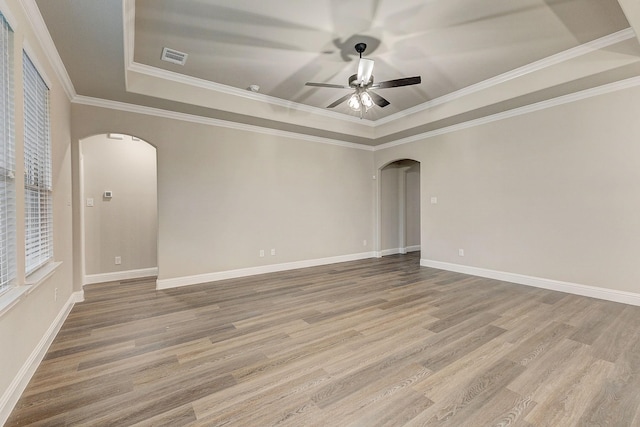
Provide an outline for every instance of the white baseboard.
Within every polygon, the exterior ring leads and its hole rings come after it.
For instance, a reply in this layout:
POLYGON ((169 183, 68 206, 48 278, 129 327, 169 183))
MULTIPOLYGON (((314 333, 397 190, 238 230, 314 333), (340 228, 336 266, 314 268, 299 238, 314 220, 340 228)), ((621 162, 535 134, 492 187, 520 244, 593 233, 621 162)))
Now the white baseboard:
POLYGON ((158 272, 158 267, 149 268, 116 272, 88 275, 84 276, 83 285, 116 281, 128 280, 146 277, 157 276, 158 272))
POLYGON ((640 306, 640 294, 617 290, 597 287, 530 276, 487 269, 424 259, 421 259, 420 264, 422 266, 428 267, 488 278, 535 287, 605 300, 627 304, 631 305, 640 306))
POLYGON ((394 248, 390 249, 385 249, 379 252, 380 256, 386 256, 398 254, 402 253, 400 248, 394 248))
POLYGON ((404 248, 397 248, 387 249, 380 251, 376 253, 376 257, 388 256, 390 255, 401 254, 405 254, 411 252, 420 251, 422 246, 418 245, 413 245, 415 246, 408 246, 404 248))
POLYGON ((84 302, 84 290, 82 290, 80 291, 74 292, 73 296, 75 297, 75 302, 73 303, 77 303, 84 302))
POLYGON ((0 398, 0 425, 4 425, 39 365, 70 312, 75 303, 84 301, 84 293, 80 291, 72 294, 52 323, 36 347, 25 361, 23 365, 7 389, 0 398))
POLYGON ((354 254, 310 260, 308 260, 254 267, 217 272, 166 279, 159 279, 156 283, 156 289, 166 289, 230 279, 289 270, 337 263, 365 259, 375 257, 374 251, 354 254))

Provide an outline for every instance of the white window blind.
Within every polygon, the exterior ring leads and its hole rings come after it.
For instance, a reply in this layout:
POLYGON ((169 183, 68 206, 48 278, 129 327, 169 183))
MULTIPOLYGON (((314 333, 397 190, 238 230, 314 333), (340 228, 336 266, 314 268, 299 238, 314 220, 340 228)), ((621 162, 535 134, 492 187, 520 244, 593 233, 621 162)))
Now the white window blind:
POLYGON ((53 258, 52 221, 52 191, 50 141, 49 102, 49 89, 27 54, 23 52, 24 76, 24 98, 25 134, 24 139, 25 193, 25 269, 27 275, 53 258))
POLYGON ((16 227, 15 216, 15 175, 13 92, 13 32, 4 18, 0 13, 0 294, 8 289, 12 284, 15 278, 16 269, 15 250, 16 227))

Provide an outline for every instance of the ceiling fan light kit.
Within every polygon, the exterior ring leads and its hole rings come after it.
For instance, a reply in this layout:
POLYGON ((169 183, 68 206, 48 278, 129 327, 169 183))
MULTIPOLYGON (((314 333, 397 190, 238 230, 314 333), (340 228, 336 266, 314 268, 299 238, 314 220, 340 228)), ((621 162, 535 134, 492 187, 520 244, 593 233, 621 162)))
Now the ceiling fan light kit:
POLYGON ((356 93, 352 94, 348 101, 348 105, 353 111, 357 111, 364 112, 368 111, 374 104, 373 100, 368 92, 364 91, 357 91, 356 93))
POLYGON ((362 54, 366 49, 367 45, 364 43, 357 43, 354 48, 360 57, 357 73, 349 77, 347 86, 333 84, 306 82, 307 86, 344 89, 350 89, 355 91, 350 95, 346 95, 332 103, 326 108, 332 108, 346 101, 348 106, 354 111, 360 112, 360 117, 371 108, 375 105, 383 108, 390 104, 386 99, 374 92, 370 91, 371 88, 381 89, 419 84, 421 83, 421 76, 396 79, 374 84, 373 69, 374 65, 374 61, 370 59, 362 58, 362 54))

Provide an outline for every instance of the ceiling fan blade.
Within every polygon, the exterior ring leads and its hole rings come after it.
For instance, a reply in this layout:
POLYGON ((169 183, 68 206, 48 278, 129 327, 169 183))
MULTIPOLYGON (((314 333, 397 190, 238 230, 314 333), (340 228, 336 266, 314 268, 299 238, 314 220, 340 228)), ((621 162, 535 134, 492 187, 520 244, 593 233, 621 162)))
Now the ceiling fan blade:
POLYGON ((307 86, 317 87, 330 88, 347 89, 351 89, 351 87, 342 85, 319 83, 308 82, 304 84, 307 86))
POLYGON ((358 68, 357 79, 360 86, 364 86, 369 83, 373 72, 374 62, 373 60, 362 58, 361 57, 359 61, 358 68))
POLYGON ((386 99, 379 95, 371 91, 368 91, 368 92, 372 99, 375 104, 382 108, 385 107, 391 104, 386 99))
POLYGON ((333 102, 333 103, 328 106, 327 107, 327 108, 331 108, 335 107, 340 104, 344 102, 352 96, 352 93, 350 93, 346 95, 333 102))
POLYGON ((403 78, 382 82, 372 85, 372 88, 382 89, 387 88, 406 86, 410 85, 421 84, 421 76, 416 76, 412 77, 403 78))

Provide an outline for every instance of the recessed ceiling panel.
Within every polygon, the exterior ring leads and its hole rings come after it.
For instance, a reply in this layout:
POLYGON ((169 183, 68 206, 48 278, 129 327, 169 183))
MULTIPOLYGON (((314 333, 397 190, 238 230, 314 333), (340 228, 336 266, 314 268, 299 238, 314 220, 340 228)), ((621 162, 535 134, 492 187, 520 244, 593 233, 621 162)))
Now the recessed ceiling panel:
MULTIPOLYGON (((240 89, 257 84, 263 94, 316 107, 324 108, 346 93, 339 89, 304 87, 307 81, 347 85, 349 76, 357 72, 357 54, 353 46, 360 41, 369 44, 364 56, 375 61, 374 74, 376 81, 421 75, 423 83, 419 86, 387 89, 380 93, 391 102, 389 106, 367 115, 373 120, 393 114, 628 27, 628 23, 616 0, 495 0, 488 2, 473 0, 319 0, 308 2, 278 0, 265 2, 226 0, 137 0, 135 11, 135 61, 141 63, 240 89), (190 61, 182 67, 160 61, 162 50, 165 46, 187 53, 190 61)), ((348 107, 338 106, 335 111, 352 114, 348 107)))
POLYGON ((288 0, 111 0, 89 1, 67 0, 35 0, 77 95, 205 117, 357 143, 374 145, 486 115, 639 75, 640 44, 616 0, 316 0, 312 2, 288 0), (344 103, 330 110, 325 107, 351 91, 343 89, 308 87, 306 81, 344 85, 359 66, 354 45, 363 42, 368 44, 364 56, 375 61, 373 73, 376 82, 421 75, 420 85, 377 90, 391 105, 371 108, 362 119, 344 103), (184 66, 160 60, 165 46, 188 55, 184 66), (189 76, 218 85, 189 85, 189 76), (260 86, 258 94, 248 92, 251 85, 260 86))

